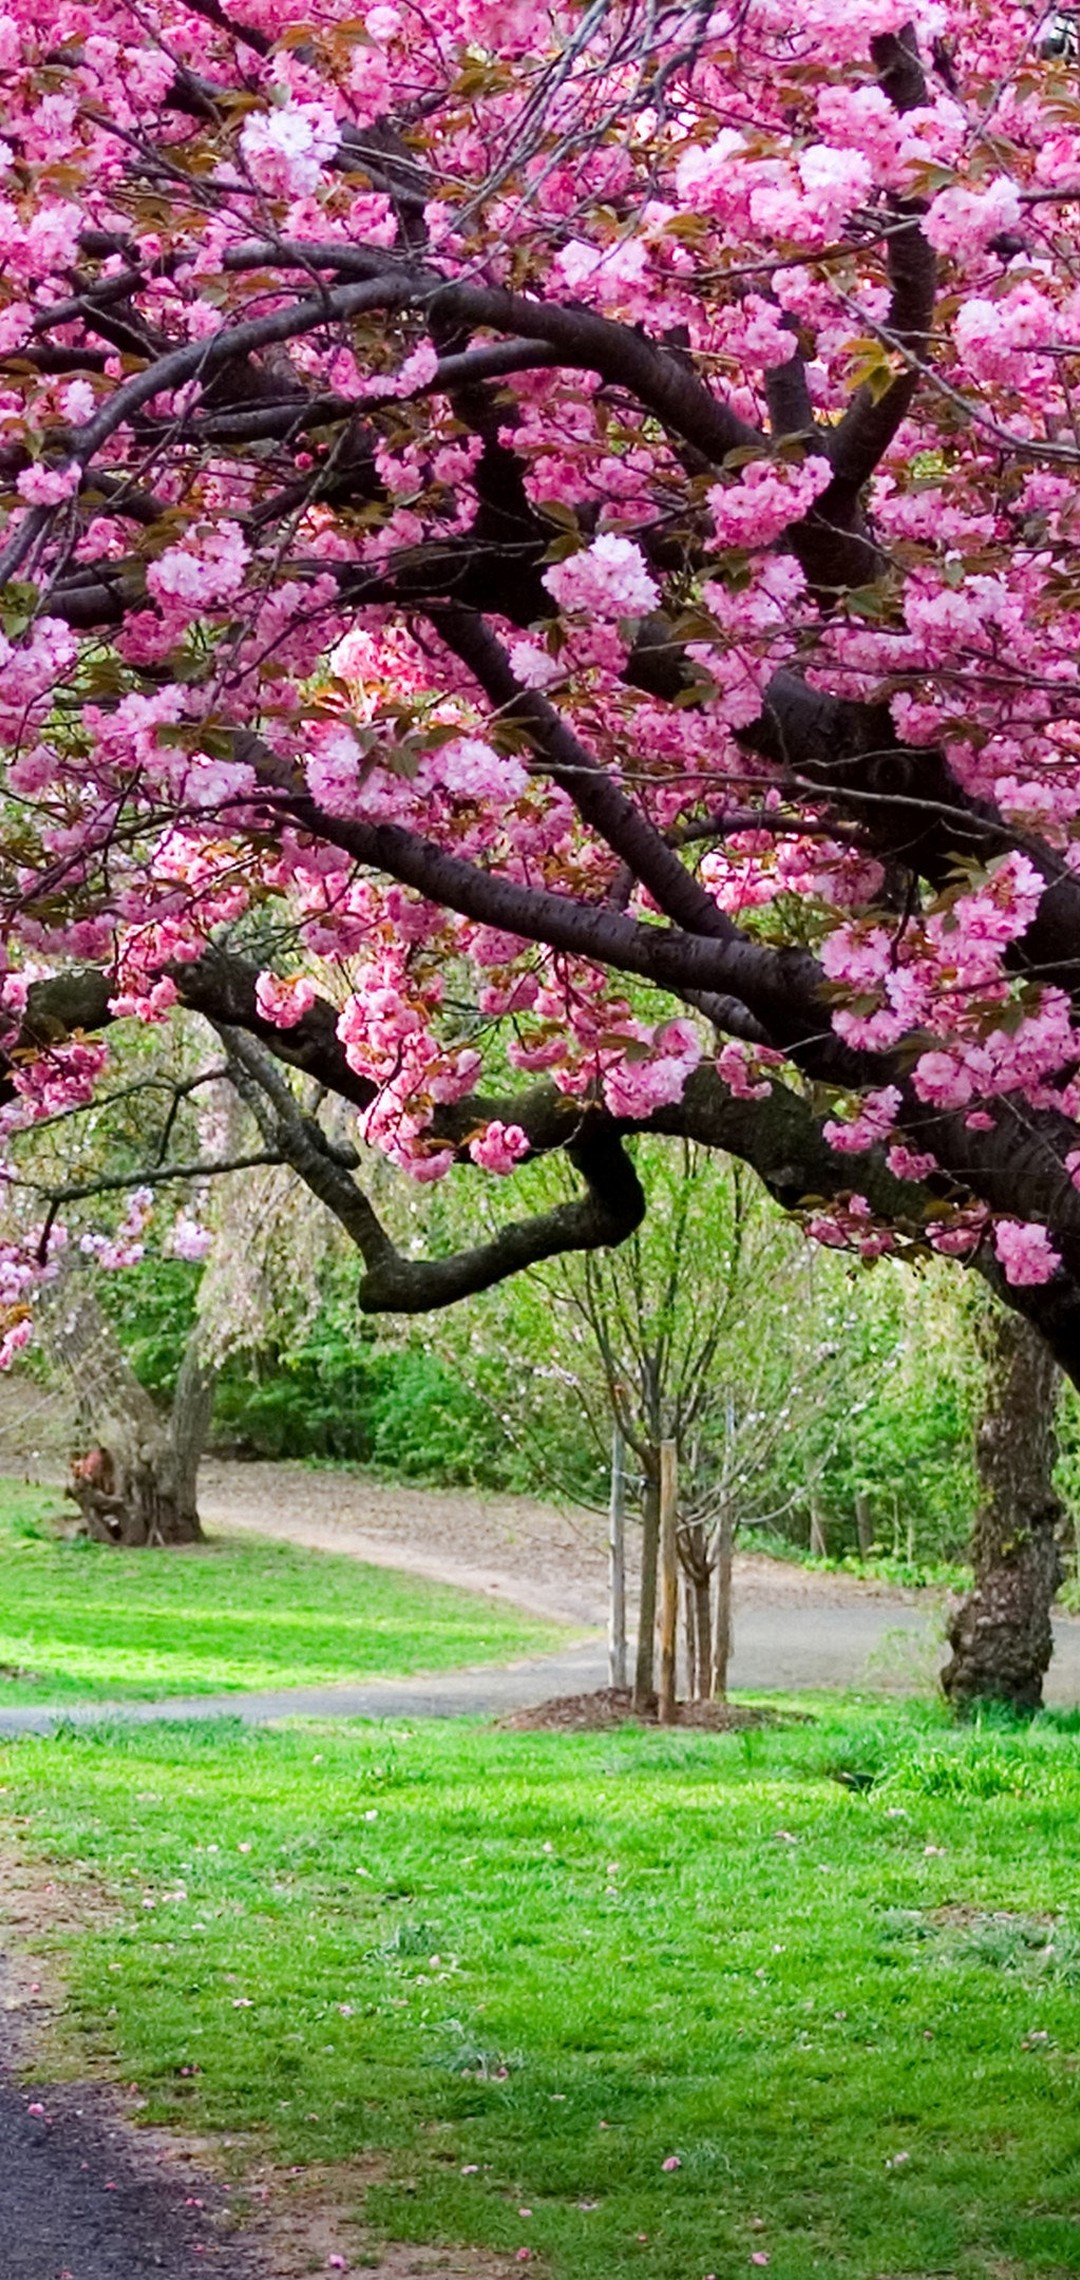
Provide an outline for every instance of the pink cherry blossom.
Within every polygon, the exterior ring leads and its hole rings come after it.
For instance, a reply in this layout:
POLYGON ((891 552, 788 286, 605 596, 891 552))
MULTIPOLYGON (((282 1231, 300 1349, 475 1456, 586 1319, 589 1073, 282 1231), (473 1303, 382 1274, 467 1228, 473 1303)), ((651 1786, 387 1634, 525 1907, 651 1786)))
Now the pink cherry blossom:
POLYGON ((614 619, 639 616, 656 606, 658 591, 636 543, 613 534, 603 534, 579 553, 571 555, 545 572, 542 581, 559 604, 568 610, 596 612, 597 617, 614 619))
POLYGON ((846 1122, 825 1121, 822 1133, 836 1151, 852 1153, 860 1152, 876 1145, 886 1137, 893 1127, 902 1104, 902 1094, 896 1086, 890 1086, 861 1097, 856 1115, 846 1122))
POLYGON ((165 604, 197 608, 229 600, 240 588, 248 558, 248 549, 238 525, 226 521, 200 532, 183 545, 167 549, 149 568, 146 582, 153 597, 165 604))
POLYGON ((207 1254, 213 1242, 213 1233, 186 1214, 182 1214, 174 1223, 170 1246, 174 1256, 189 1262, 200 1262, 207 1254))
POLYGON ((1022 209, 1016 186, 1005 177, 997 177, 983 189, 977 191, 958 186, 942 190, 933 202, 925 224, 926 235, 937 251, 961 256, 981 252, 994 237, 1016 229, 1021 219, 1022 209))
POLYGON ((334 114, 324 103, 289 101, 274 110, 253 113, 244 121, 239 138, 240 148, 255 181, 267 192, 295 197, 316 188, 324 167, 338 146, 339 134, 334 114))
POLYGON ((259 973, 255 986, 255 999, 259 1013, 276 1027, 286 1029, 294 1027, 314 1003, 316 994, 314 983, 306 976, 279 977, 269 972, 259 973))
POLYGON ((1060 1254, 1054 1249, 1045 1226, 1005 1219, 997 1221, 994 1230, 994 1246, 996 1255, 1004 1270, 1006 1280, 1011 1286, 1039 1285, 1049 1281, 1061 1265, 1060 1254))
POLYGON ((933 1050, 919 1056, 913 1071, 913 1084, 921 1099, 939 1107, 955 1108, 964 1106, 972 1097, 973 1079, 961 1060, 952 1052, 933 1050))
POLYGON ((768 1066, 777 1067, 783 1057, 771 1050, 749 1047, 732 1039, 722 1047, 717 1057, 717 1072, 737 1099, 767 1099, 772 1092, 772 1078, 767 1074, 768 1066))
POLYGON ((528 1137, 520 1126, 493 1120, 486 1128, 484 1133, 470 1142, 469 1153, 474 1163, 489 1171, 503 1175, 509 1174, 529 1151, 528 1137))
POLYGON ((22 471, 16 479, 16 488, 21 498, 29 504, 51 506, 59 503, 77 493, 83 473, 77 462, 71 462, 64 466, 55 466, 40 462, 22 471))
POLYGON ((800 521, 828 485, 832 475, 826 458, 812 454, 798 464, 756 460, 746 467, 736 483, 713 487, 707 495, 716 539, 721 546, 764 546, 775 540, 791 525, 800 521))

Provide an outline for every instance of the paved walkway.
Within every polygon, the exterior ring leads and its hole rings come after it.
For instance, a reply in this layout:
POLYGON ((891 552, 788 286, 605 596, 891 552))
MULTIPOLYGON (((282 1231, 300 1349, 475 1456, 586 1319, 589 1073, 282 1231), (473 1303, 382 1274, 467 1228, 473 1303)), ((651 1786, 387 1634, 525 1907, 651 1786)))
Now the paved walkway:
MULTIPOLYGON (((586 1691, 608 1683, 604 1642, 598 1638, 551 1655, 502 1666, 481 1666, 449 1673, 368 1684, 178 1698, 146 1703, 12 1706, 0 1709, 0 1735, 49 1732, 63 1721, 78 1726, 115 1718, 138 1723, 233 1716, 254 1724, 292 1717, 353 1717, 375 1719, 496 1715, 562 1695, 586 1691)), ((730 1680, 733 1690, 783 1692, 848 1687, 897 1692, 929 1690, 942 1658, 938 1612, 871 1599, 842 1606, 751 1604, 740 1612, 730 1680)), ((1059 1705, 1080 1705, 1080 1624, 1064 1619, 1055 1625, 1055 1656, 1047 1686, 1047 1701, 1059 1705)))

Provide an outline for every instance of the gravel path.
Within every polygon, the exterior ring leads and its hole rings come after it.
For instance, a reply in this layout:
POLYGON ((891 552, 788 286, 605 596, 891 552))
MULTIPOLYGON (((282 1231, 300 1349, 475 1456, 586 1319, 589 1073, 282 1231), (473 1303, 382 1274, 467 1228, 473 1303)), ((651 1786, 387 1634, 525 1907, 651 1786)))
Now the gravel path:
MULTIPOLYGON (((345 1472, 314 1472, 305 1466, 209 1462, 201 1475, 201 1503, 208 1525, 224 1532, 250 1530, 396 1567, 485 1593, 580 1626, 607 1624, 606 1526, 601 1515, 562 1512, 534 1500, 419 1489, 345 1472)), ((930 1690, 945 1658, 943 1601, 931 1593, 906 1591, 743 1553, 735 1560, 733 1688, 744 1690, 930 1690)), ((549 1696, 607 1682, 606 1659, 600 1647, 503 1673, 463 1674, 396 1687, 352 1690, 353 1715, 438 1715, 522 1707, 549 1696)), ((1080 1706, 1080 1621, 1062 1616, 1055 1621, 1055 1652, 1045 1691, 1049 1704, 1080 1706)))

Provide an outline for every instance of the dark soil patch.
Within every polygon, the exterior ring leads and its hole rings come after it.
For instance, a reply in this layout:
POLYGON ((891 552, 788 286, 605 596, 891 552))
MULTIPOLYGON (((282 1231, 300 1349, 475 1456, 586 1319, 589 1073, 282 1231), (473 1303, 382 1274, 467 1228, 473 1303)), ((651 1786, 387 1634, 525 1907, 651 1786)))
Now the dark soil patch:
POLYGON ((245 2245, 229 2237, 234 2221, 227 2188, 195 2172, 182 2173, 136 2144, 108 2092, 98 2085, 18 2086, 0 2074, 0 2131, 3 2137, 3 2193, 0 2197, 0 2265, 7 2280, 193 2280, 197 2271, 217 2271, 223 2280, 255 2280, 257 2266, 245 2245))
MULTIPOLYGON (((601 1731, 627 1724, 658 1726, 658 1701, 653 1696, 645 1710, 635 1710, 630 1690, 604 1688, 588 1693, 554 1698, 544 1703, 509 1714, 497 1722, 500 1730, 524 1732, 557 1731, 601 1731)), ((674 1724, 682 1728, 721 1732, 808 1722, 807 1714, 723 1703, 679 1703, 674 1724)))

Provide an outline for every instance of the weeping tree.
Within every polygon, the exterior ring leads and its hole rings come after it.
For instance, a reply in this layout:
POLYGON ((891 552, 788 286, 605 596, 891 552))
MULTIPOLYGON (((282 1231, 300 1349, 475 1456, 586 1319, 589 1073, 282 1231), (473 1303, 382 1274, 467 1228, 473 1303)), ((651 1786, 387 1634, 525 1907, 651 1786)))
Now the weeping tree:
POLYGON ((39 1308, 40 1331, 53 1367, 70 1387, 77 1426, 69 1490, 91 1535, 117 1546, 190 1543, 200 1538, 196 1479, 210 1428, 217 1377, 228 1355, 265 1345, 269 1324, 295 1323, 316 1304, 319 1269, 336 1224, 277 1160, 246 1144, 243 1110, 202 1024, 190 1022, 163 1032, 126 1024, 124 1081, 94 1104, 40 1119, 19 1141, 4 1195, 0 1235, 38 1225, 42 1243, 59 1224, 67 1237, 39 1308), (147 1283, 169 1294, 170 1323, 156 1342, 151 1392, 141 1380, 138 1365, 147 1283), (164 1267, 184 1260, 195 1292, 179 1299, 164 1267), (132 1187, 132 1163, 142 1165, 142 1181, 132 1187))
POLYGON ((951 1618, 948 1634, 952 1655, 941 1677, 946 1696, 959 1712, 995 1700, 1028 1714, 1041 1707, 1043 1682, 1052 1654, 1051 1606, 1064 1574, 1059 1538, 1065 1513, 1052 1481, 1057 1453, 1056 1416, 1061 1376, 1046 1343, 1022 1317, 997 1306, 980 1307, 977 1331, 985 1372, 985 1406, 975 1442, 980 1499, 972 1541, 973 1588, 951 1618))

